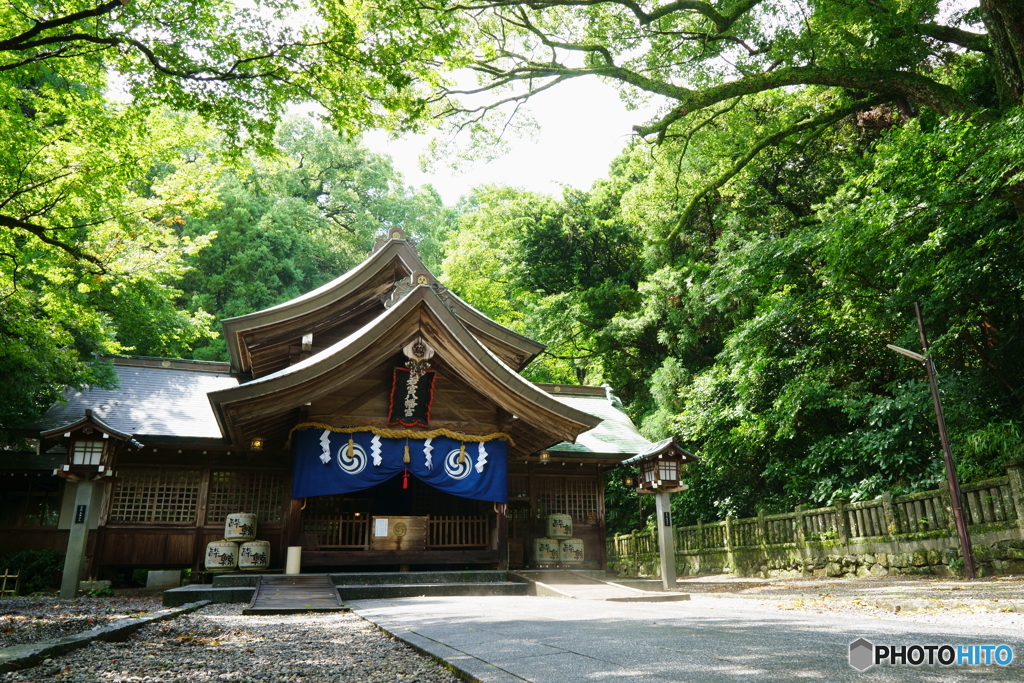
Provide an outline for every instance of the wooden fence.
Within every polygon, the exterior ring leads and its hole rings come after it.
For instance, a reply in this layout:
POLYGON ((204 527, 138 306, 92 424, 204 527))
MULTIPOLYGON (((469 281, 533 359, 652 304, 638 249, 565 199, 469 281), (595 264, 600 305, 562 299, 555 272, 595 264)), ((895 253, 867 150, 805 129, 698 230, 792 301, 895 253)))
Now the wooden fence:
MULTIPOLYGON (((674 528, 677 565, 693 565, 692 556, 717 552, 722 556, 721 565, 736 570, 738 563, 732 555, 755 550, 764 558, 776 551, 797 551, 796 557, 807 556, 810 548, 831 550, 832 554, 849 555, 851 547, 957 538, 948 487, 914 494, 894 496, 886 493, 873 500, 855 502, 837 501, 835 505, 813 509, 797 506, 793 512, 738 519, 729 517, 721 521, 674 528)), ((972 535, 1002 533, 1000 537, 1024 539, 1024 463, 1011 463, 1007 468, 1007 476, 962 485, 961 490, 965 520, 972 535)), ((656 537, 650 530, 616 535, 608 539, 609 564, 626 573, 640 573, 645 561, 658 554, 656 537)))

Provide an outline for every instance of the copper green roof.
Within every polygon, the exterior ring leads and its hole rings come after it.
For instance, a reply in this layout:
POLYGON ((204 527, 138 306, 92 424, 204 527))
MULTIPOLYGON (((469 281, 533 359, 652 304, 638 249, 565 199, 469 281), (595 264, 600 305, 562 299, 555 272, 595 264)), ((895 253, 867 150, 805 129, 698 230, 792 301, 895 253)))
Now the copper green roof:
POLYGON ((652 444, 639 431, 614 397, 603 387, 564 385, 538 384, 539 387, 564 404, 603 419, 598 426, 579 435, 574 443, 562 442, 547 450, 561 454, 600 455, 615 456, 619 459, 633 455, 648 448, 652 444))

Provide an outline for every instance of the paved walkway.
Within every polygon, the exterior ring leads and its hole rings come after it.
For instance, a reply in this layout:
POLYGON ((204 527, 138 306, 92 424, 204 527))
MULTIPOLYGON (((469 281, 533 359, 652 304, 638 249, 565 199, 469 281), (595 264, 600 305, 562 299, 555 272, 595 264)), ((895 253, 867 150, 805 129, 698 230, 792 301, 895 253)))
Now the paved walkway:
POLYGON ((535 597, 487 597, 411 598, 352 602, 355 612, 407 642, 486 683, 550 683, 595 682, 662 683, 667 681, 722 682, 863 681, 999 681, 1024 680, 1024 633, 1011 629, 965 628, 896 622, 847 614, 808 614, 723 604, 720 599, 696 596, 689 602, 663 603, 615 603, 535 597), (879 644, 1012 645, 1016 658, 1010 666, 874 666, 861 674, 847 664, 849 643, 862 637, 879 644))

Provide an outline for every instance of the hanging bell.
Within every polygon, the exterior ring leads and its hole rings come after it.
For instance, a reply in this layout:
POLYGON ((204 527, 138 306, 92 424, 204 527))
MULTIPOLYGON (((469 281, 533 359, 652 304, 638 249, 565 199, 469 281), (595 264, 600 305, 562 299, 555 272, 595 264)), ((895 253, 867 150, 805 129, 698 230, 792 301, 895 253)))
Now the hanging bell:
POLYGON ((344 455, 346 459, 352 459, 354 455, 354 439, 350 436, 348 443, 348 447, 344 455))
POLYGON ((466 461, 465 443, 460 443, 460 450, 458 458, 458 464, 464 464, 466 461))
POLYGON ((407 442, 404 448, 403 463, 410 463, 411 461, 409 447, 407 442))

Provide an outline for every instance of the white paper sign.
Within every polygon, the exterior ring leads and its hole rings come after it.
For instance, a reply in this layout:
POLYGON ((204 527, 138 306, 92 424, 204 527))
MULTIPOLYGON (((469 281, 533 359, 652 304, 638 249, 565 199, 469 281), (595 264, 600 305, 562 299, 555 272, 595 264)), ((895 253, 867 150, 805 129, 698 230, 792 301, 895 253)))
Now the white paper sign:
POLYGON ((374 529, 374 533, 375 537, 388 537, 388 518, 379 518, 374 520, 375 524, 374 529))

